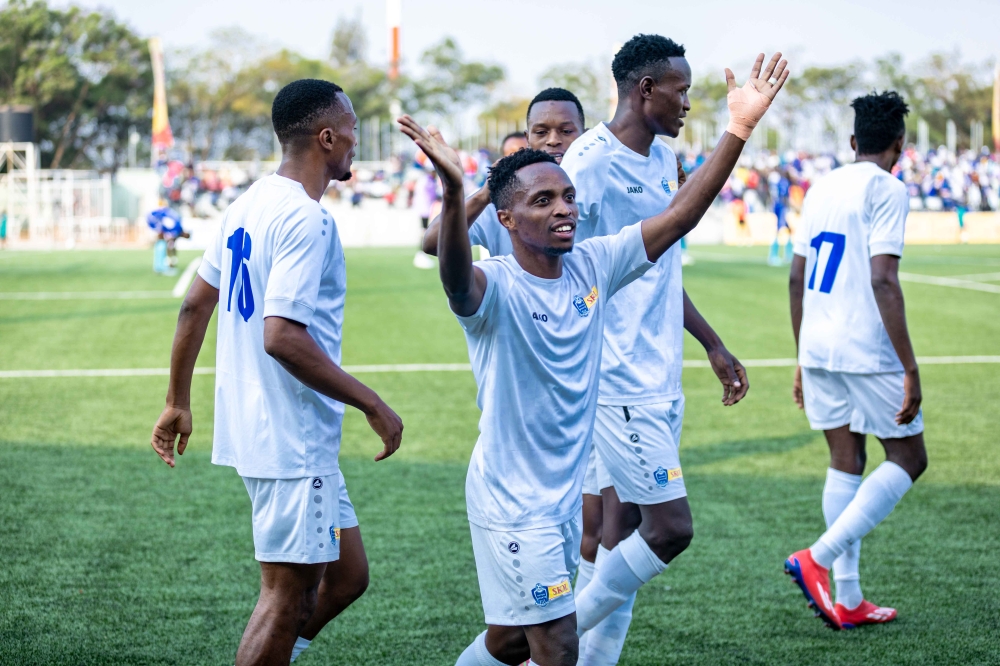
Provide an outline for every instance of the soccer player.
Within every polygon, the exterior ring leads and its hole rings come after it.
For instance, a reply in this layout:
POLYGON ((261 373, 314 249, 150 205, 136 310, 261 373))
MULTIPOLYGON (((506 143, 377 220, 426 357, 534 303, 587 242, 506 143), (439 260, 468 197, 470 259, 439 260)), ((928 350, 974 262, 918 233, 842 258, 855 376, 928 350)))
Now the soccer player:
MULTIPOLYGON (((576 95, 562 88, 548 88, 537 94, 529 104, 527 112, 527 142, 508 152, 508 141, 504 143, 504 157, 526 146, 553 155, 558 164, 571 143, 583 133, 585 124, 583 107, 576 95)), ((495 206, 490 202, 489 188, 485 185, 466 200, 466 218, 470 225, 469 233, 472 244, 484 247, 493 257, 511 254, 512 247, 508 233, 499 220, 495 206)), ((437 216, 428 226, 423 239, 423 249, 427 254, 436 256, 441 217, 437 216)))
POLYGON ((921 382, 907 327, 897 267, 903 250, 905 222, 909 207, 906 186, 890 173, 904 149, 906 104, 896 92, 883 92, 854 99, 855 123, 851 144, 856 162, 838 168, 813 185, 804 199, 802 219, 796 235, 789 292, 799 362, 793 389, 794 399, 805 411, 813 430, 823 430, 832 456, 821 503, 828 530, 809 548, 792 554, 784 565, 827 626, 837 629, 894 620, 896 610, 879 607, 865 600, 860 589, 858 564, 862 537, 883 521, 928 465, 923 436, 921 382), (874 434, 883 445, 887 459, 864 480, 866 433, 874 434), (828 571, 832 564, 836 583, 836 606, 831 602, 828 571))
MULTIPOLYGON (((697 223, 722 188, 754 126, 766 110, 778 87, 767 83, 777 59, 759 80, 761 56, 747 85, 738 90, 728 69, 732 122, 715 150, 667 209, 624 228, 617 234, 591 238, 573 246, 578 215, 573 184, 551 155, 535 150, 523 150, 497 162, 489 177, 489 193, 513 245, 513 254, 473 263, 463 198, 461 168, 456 154, 435 134, 429 133, 404 115, 401 128, 432 159, 445 187, 439 247, 441 278, 451 306, 465 332, 479 390, 480 435, 470 462, 465 492, 487 628, 458 658, 458 666, 514 664, 529 658, 544 666, 574 665, 578 657, 574 595, 569 579, 579 555, 581 491, 597 403, 602 344, 614 294, 643 274, 697 223)), ((645 564, 654 554, 647 548, 639 553, 645 564)))
MULTIPOLYGON (((686 327, 703 345, 723 387, 723 405, 738 403, 749 389, 744 370, 686 296, 682 287, 680 245, 671 248, 650 272, 609 301, 594 441, 599 461, 599 482, 604 500, 604 523, 595 576, 577 597, 579 632, 594 630, 587 638, 583 664, 616 664, 630 621, 635 592, 688 546, 692 535, 692 522, 677 450, 684 406, 681 384, 683 331, 686 327)), ((615 56, 612 66, 620 98, 613 121, 597 125, 575 142, 562 164, 577 187, 581 229, 593 236, 615 234, 635 219, 647 218, 672 205, 681 176, 674 153, 657 135, 677 136, 687 110, 691 73, 683 47, 659 35, 636 35, 615 56)), ((762 74, 763 55, 757 59, 752 76, 758 86, 773 98, 788 74, 777 53, 762 74), (772 76, 779 78, 775 86, 767 82, 772 76)))
POLYGON ((355 513, 339 470, 338 457, 345 403, 362 411, 385 445, 374 460, 383 460, 399 447, 402 431, 400 418, 371 390, 339 368, 346 279, 343 251, 334 220, 319 202, 331 180, 347 180, 354 151, 356 118, 350 101, 339 85, 305 78, 283 87, 273 102, 272 121, 284 154, 277 173, 257 181, 226 210, 221 231, 205 254, 195 280, 182 306, 173 345, 167 403, 153 430, 151 446, 173 468, 175 440, 182 455, 192 431, 190 389, 194 365, 215 307, 219 304, 213 463, 237 468, 251 498, 254 547, 261 570, 261 594, 237 652, 236 665, 290 663, 323 626, 363 593, 368 584, 368 566, 355 513))

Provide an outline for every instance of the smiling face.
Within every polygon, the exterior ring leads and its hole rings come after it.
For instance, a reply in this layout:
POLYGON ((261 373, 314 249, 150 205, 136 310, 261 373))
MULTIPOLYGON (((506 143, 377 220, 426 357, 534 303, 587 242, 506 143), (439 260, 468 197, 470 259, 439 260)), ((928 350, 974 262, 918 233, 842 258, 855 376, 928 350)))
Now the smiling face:
POLYGON ((528 115, 528 128, 527 133, 529 146, 534 149, 543 151, 551 155, 559 162, 572 142, 583 133, 584 129, 579 110, 573 102, 565 101, 541 101, 532 106, 528 115))
POLYGON ((683 119, 691 108, 688 94, 692 81, 691 69, 685 57, 674 57, 669 59, 670 67, 661 78, 659 82, 655 82, 649 77, 643 78, 637 86, 643 99, 643 114, 649 127, 655 133, 677 138, 684 123, 683 119))
POLYGON ((500 221, 509 231, 515 244, 519 241, 530 251, 556 256, 572 251, 578 216, 578 210, 575 200, 575 189, 566 173, 556 164, 542 162, 525 166, 516 173, 518 183, 510 208, 497 211, 500 221))

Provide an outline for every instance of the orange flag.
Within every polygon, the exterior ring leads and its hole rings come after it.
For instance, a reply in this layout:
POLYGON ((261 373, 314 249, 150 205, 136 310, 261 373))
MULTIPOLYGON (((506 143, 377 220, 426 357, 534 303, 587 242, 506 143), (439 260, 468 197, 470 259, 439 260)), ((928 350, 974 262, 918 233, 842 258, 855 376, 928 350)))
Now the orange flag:
POLYGON ((153 116, 152 121, 152 142, 154 150, 166 150, 173 146, 173 137, 169 122, 165 86, 165 80, 162 45, 160 39, 154 37, 149 40, 149 49, 152 63, 154 83, 153 116))

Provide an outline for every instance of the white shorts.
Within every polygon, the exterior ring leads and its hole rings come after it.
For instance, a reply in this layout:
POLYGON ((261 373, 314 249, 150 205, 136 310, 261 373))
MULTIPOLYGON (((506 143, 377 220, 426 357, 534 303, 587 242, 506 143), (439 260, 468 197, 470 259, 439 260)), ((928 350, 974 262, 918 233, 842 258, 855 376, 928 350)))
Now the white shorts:
POLYGON ((923 433, 922 409, 911 423, 901 426, 895 424, 895 415, 902 408, 904 397, 904 372, 894 372, 867 374, 832 372, 822 369, 802 367, 803 392, 806 415, 813 430, 829 430, 849 425, 852 432, 872 434, 881 439, 901 438, 923 433))
POLYGON ((600 479, 602 470, 598 470, 599 482, 614 486, 621 501, 648 506, 678 499, 687 495, 679 459, 679 448, 685 401, 683 396, 671 402, 630 407, 599 405, 594 429, 594 443, 606 471, 607 479, 600 479))
POLYGON ((591 449, 589 457, 582 490, 583 494, 599 496, 601 488, 598 481, 598 457, 595 446, 591 446, 591 449))
POLYGON ((265 479, 242 477, 251 500, 253 535, 256 560, 263 562, 314 564, 339 560, 340 530, 358 526, 358 521, 342 475, 338 473, 329 476, 292 479, 265 479))
POLYGON ((470 523, 473 547, 486 624, 507 626, 524 626, 535 625, 575 613, 575 604, 571 582, 579 563, 582 528, 581 519, 577 517, 558 526, 518 531, 490 530, 470 523))

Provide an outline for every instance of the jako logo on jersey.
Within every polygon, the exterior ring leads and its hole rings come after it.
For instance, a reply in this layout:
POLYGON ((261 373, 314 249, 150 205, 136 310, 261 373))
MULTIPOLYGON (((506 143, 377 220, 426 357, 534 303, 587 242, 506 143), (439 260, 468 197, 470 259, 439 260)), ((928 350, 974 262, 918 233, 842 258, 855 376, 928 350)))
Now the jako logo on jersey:
POLYGON ((312 487, 315 489, 321 489, 323 484, 322 479, 318 478, 314 478, 313 482, 312 483, 312 487))
POLYGON ((568 579, 554 585, 548 587, 538 583, 532 590, 532 595, 536 604, 540 607, 545 607, 550 601, 570 593, 571 589, 568 579))
POLYGON ((340 540, 340 529, 335 527, 334 525, 331 525, 329 529, 332 544, 336 544, 336 542, 340 540))
POLYGON ((547 322, 548 318, 546 314, 542 313, 537 313, 533 312, 531 317, 535 320, 539 320, 543 322, 547 322))
POLYGON ((590 311, 594 308, 599 296, 596 286, 594 286, 589 294, 584 298, 577 296, 571 301, 581 317, 585 317, 589 316, 590 311))
POLYGON ((640 194, 644 191, 643 190, 641 186, 628 186, 627 189, 627 193, 632 194, 640 194))
POLYGON ((632 443, 637 443, 640 441, 640 437, 637 433, 633 433, 629 438, 632 443))
POLYGON ((227 241, 227 247, 232 253, 230 282, 228 292, 227 311, 231 311, 231 300, 238 277, 240 281, 240 287, 237 298, 239 312, 246 322, 254 312, 254 301, 248 268, 244 262, 249 261, 251 254, 251 239, 243 227, 236 229, 227 241))
POLYGON ((519 552, 520 548, 519 544, 515 541, 513 541, 508 544, 507 548, 510 553, 515 554, 519 552))
POLYGON ((669 194, 677 189, 677 185, 676 181, 669 181, 664 176, 661 180, 661 185, 665 192, 669 194))

